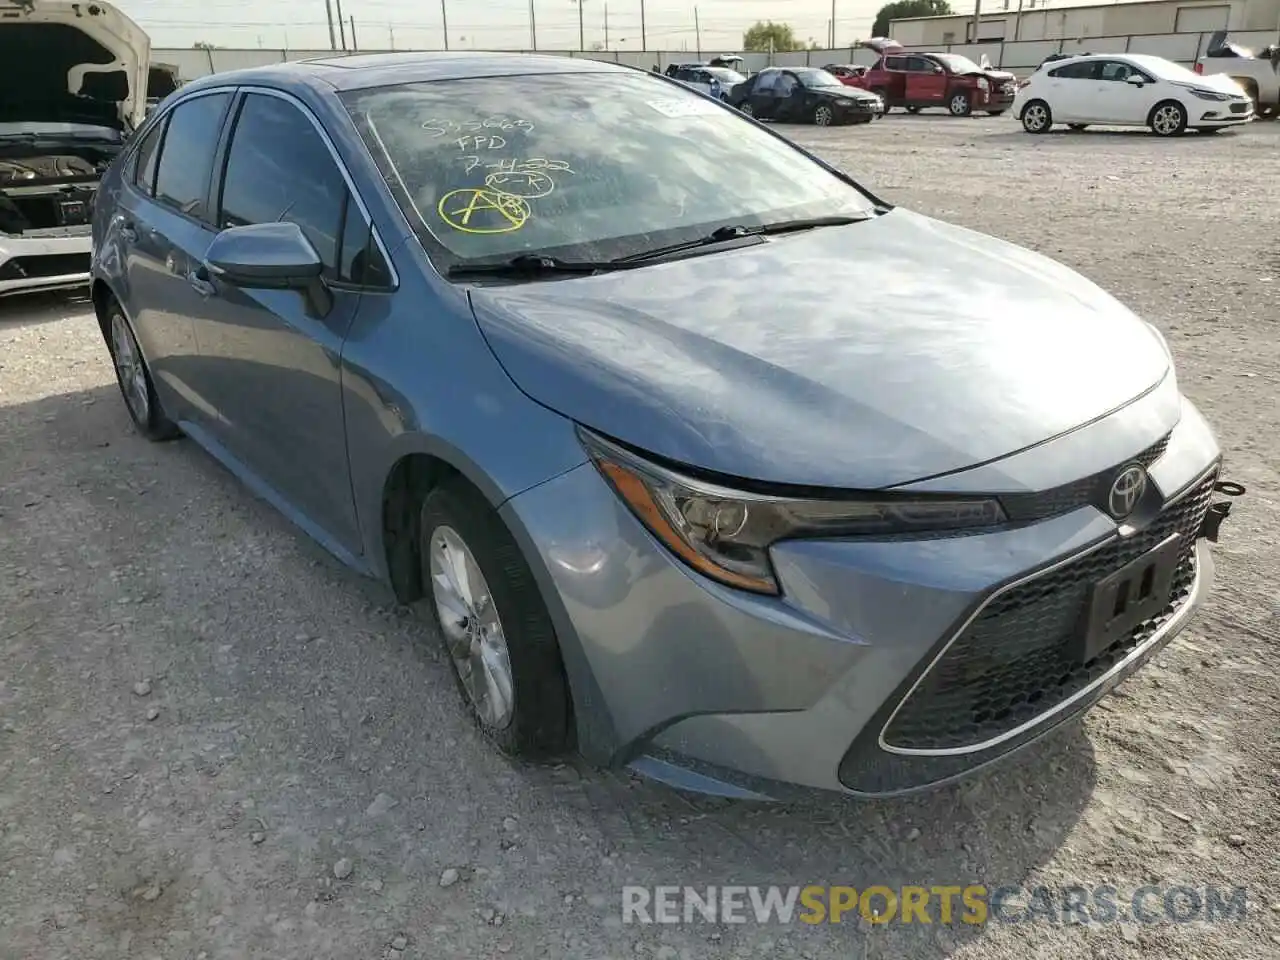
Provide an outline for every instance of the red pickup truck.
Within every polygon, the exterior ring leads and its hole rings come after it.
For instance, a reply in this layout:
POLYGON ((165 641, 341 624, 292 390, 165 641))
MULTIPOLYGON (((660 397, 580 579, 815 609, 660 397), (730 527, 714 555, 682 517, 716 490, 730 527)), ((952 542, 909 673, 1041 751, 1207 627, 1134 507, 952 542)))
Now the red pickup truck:
POLYGON ((925 108, 945 108, 954 116, 967 116, 977 109, 997 117, 1011 106, 1017 89, 1015 74, 982 67, 960 54, 908 51, 893 40, 868 40, 864 45, 882 54, 875 65, 855 81, 857 85, 880 94, 884 101, 886 114, 892 107, 904 107, 908 112, 916 113, 925 108))

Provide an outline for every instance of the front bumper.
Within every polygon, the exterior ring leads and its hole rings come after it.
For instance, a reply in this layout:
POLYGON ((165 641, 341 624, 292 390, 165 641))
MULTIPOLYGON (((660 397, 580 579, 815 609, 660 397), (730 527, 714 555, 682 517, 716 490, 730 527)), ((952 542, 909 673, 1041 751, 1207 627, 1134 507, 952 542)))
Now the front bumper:
POLYGON ((852 121, 873 119, 881 115, 884 109, 883 101, 879 100, 853 101, 842 101, 837 107, 835 113, 837 121, 852 121))
POLYGON ((88 285, 90 278, 91 244, 90 227, 86 225, 60 236, 35 237, 0 235, 0 296, 33 291, 72 288, 88 285))
POLYGON ((784 597, 762 597, 725 588, 688 570, 654 541, 588 463, 507 502, 506 519, 541 565, 537 571, 557 625, 575 702, 580 748, 592 762, 628 767, 684 788, 735 796, 777 798, 800 786, 871 796, 908 792, 963 776, 1025 746, 1087 708, 1158 652, 1186 624, 1209 590, 1213 564, 1199 534, 1217 476, 1218 448, 1204 419, 1184 400, 1179 424, 1149 450, 1155 514, 1142 529, 1121 529, 1101 511, 1089 505, 980 534, 917 539, 802 541, 779 544, 772 552, 784 597), (1062 679, 1058 649, 1091 583, 1142 553, 1170 529, 1183 534, 1185 546, 1170 607, 1088 663, 1072 664, 1062 679), (1004 699, 994 710, 983 707, 994 696, 1004 699))
POLYGON ((1254 108, 1251 100, 1230 102, 1196 102, 1191 104, 1190 118, 1188 125, 1192 127, 1208 127, 1229 126, 1247 123, 1254 119, 1254 108))

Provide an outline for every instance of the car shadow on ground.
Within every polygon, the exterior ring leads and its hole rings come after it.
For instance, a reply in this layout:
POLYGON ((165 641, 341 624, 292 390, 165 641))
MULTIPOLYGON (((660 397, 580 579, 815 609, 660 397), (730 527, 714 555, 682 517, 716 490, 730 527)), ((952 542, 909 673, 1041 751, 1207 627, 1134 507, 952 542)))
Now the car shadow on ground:
POLYGON ((0 298, 0 330, 13 329, 66 319, 68 315, 92 309, 87 284, 83 289, 12 294, 0 298))
MULTIPOLYGON (((491 902, 530 898, 544 915, 576 895, 597 912, 583 929, 628 944, 678 943, 682 956, 712 956, 732 946, 788 945, 773 954, 939 960, 991 928, 963 922, 958 896, 950 923, 943 923, 937 897, 929 901, 930 923, 902 923, 899 912, 874 927, 850 912, 840 923, 741 924, 621 925, 622 887, 737 885, 904 887, 1023 886, 1063 844, 1088 804, 1097 778, 1093 750, 1080 724, 1073 722, 993 771, 922 795, 865 802, 824 794, 789 803, 753 803, 682 794, 619 770, 599 769, 578 758, 538 766, 501 759, 475 731, 457 697, 437 635, 420 608, 395 607, 381 587, 342 568, 189 441, 151 445, 133 433, 114 383, 0 409, 0 436, 11 451, 12 496, 0 500, 17 532, 11 548, 16 563, 37 566, 24 512, 59 506, 26 501, 21 491, 51 471, 92 469, 72 482, 103 511, 97 523, 130 526, 140 543, 127 556, 164 597, 130 605, 134 617, 155 618, 157 630, 135 621, 132 642, 166 664, 164 685, 186 699, 187 727, 169 736, 214 737, 219 718, 233 718, 247 733, 234 767, 224 771, 216 793, 180 793, 187 816, 213 830, 239 782, 248 783, 289 857, 289 876, 328 847, 325 825, 339 812, 357 822, 373 791, 403 800, 369 826, 346 826, 347 841, 360 843, 362 871, 439 896, 438 871, 465 850, 469 862, 504 865, 486 881, 491 902), (296 595, 364 599, 344 623, 325 603, 313 616, 329 619, 322 646, 288 651, 288 638, 237 627, 236 600, 260 578, 246 567, 220 600, 239 667, 216 669, 217 623, 194 624, 217 546, 246 536, 298 540, 300 556, 264 554, 273 574, 304 581, 296 595), (263 705, 314 712, 320 664, 344 680, 328 713, 328 733, 263 712, 263 705), (238 519, 212 546, 196 512, 229 503, 238 519), (142 541, 155 537, 190 546, 183 566, 147 572, 160 553, 142 541), (149 485, 138 501, 115 489, 130 478, 149 485), (519 812, 518 835, 492 829, 507 812, 519 812), (404 861, 405 836, 422 838, 421 860, 404 861)), ((111 697, 111 683, 98 673, 83 673, 86 688, 83 697, 111 697)), ((171 763, 175 742, 156 741, 154 763, 171 763)), ((156 776, 143 767, 138 783, 156 776)), ((26 642, 42 643, 37 628, 26 642)))
POLYGON ((1232 128, 1224 128, 1215 133, 1205 133, 1192 129, 1177 137, 1160 137, 1146 128, 1130 127, 1092 127, 1078 131, 1057 127, 1043 134, 1029 134, 1018 127, 1012 130, 982 135, 983 142, 1037 142, 1057 144, 1068 143, 1088 143, 1091 138, 1106 141, 1132 140, 1157 142, 1193 143, 1199 145, 1210 145, 1214 142, 1237 136, 1248 130, 1248 125, 1232 128))

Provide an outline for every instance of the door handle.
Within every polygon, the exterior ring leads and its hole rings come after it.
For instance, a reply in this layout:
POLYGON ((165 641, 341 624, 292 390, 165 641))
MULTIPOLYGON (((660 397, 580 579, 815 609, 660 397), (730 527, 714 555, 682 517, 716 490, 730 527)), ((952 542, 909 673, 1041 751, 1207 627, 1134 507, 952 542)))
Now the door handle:
POLYGON ((216 289, 204 267, 200 266, 188 272, 187 279, 192 288, 204 298, 208 298, 216 293, 216 289))

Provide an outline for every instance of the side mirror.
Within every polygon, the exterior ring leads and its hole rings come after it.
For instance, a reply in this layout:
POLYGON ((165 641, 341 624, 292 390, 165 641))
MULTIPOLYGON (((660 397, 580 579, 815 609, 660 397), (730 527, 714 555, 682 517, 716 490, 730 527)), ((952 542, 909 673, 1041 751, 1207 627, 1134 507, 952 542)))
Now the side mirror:
POLYGON ((251 289, 297 290, 306 296, 309 311, 321 316, 327 314, 332 305, 332 298, 321 277, 324 265, 318 253, 297 224, 285 221, 226 228, 215 236, 204 257, 204 264, 211 277, 234 286, 251 289))
POLYGON ((1135 74, 1131 74, 1126 77, 1125 82, 1132 85, 1139 86, 1145 85, 1146 80, 1143 76, 1135 74))

